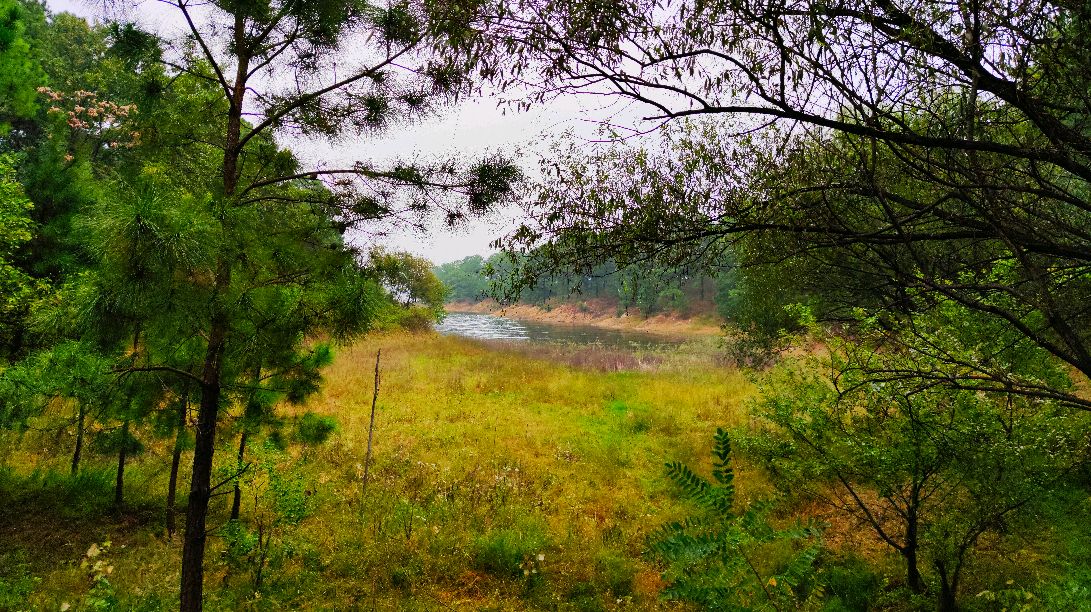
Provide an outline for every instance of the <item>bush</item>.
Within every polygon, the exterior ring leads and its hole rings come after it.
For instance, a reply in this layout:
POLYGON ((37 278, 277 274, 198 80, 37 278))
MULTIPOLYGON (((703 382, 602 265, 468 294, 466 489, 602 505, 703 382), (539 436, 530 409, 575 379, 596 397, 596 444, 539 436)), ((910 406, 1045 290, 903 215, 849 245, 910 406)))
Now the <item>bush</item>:
POLYGON ((880 578, 865 561, 856 557, 851 557, 839 563, 829 566, 825 572, 824 582, 829 600, 823 608, 828 611, 865 611, 871 608, 882 583, 880 578))
POLYGON ((537 560, 540 553, 544 556, 545 538, 540 529, 534 528, 525 530, 511 529, 496 529, 477 538, 473 545, 472 562, 474 568, 501 578, 514 578, 531 572, 525 567, 529 562, 537 560))
POLYGON ((391 567, 389 577, 391 585, 405 593, 411 592, 414 586, 425 578, 425 570, 423 562, 419 556, 411 555, 404 559, 396 560, 391 567))
POLYGON ((0 568, 5 568, 0 576, 0 610, 15 610, 25 605, 29 595, 33 592, 40 580, 29 573, 29 566, 21 551, 17 553, 8 553, 0 556, 0 568))
POLYGON ((577 582, 569 591, 566 598, 574 611, 581 612, 604 612, 606 609, 601 600, 600 592, 596 585, 590 582, 577 582))
POLYGON ((318 445, 327 441, 332 434, 336 431, 337 427, 336 421, 331 417, 318 415, 308 412, 301 417, 297 425, 296 434, 296 439, 300 442, 307 445, 318 445))
POLYGON ((430 330, 435 323, 442 318, 443 312, 429 308, 418 306, 412 306, 407 308, 398 315, 396 325, 408 331, 418 332, 430 330))
POLYGON ((819 529, 814 525, 798 525, 784 529, 775 528, 768 520, 770 504, 752 503, 749 507, 736 509, 730 438, 724 430, 718 429, 714 437, 712 481, 696 473, 686 465, 676 462, 667 465, 667 473, 685 498, 695 503, 697 512, 682 521, 665 524, 648 538, 648 554, 667 565, 663 577, 669 582, 663 593, 667 598, 694 603, 705 609, 804 608, 821 593, 814 588, 815 562, 823 549, 819 529), (776 560, 775 567, 766 567, 764 573, 752 563, 752 559, 776 560))

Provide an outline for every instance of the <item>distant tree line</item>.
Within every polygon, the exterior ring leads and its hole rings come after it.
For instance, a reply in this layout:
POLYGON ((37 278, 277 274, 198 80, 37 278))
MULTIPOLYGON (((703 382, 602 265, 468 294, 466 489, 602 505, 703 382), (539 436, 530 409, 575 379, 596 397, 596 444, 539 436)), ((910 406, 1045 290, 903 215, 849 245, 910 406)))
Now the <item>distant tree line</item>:
POLYGON ((740 276, 728 257, 719 265, 688 268, 679 266, 639 266, 619 267, 613 260, 598 264, 581 274, 566 270, 553 270, 539 274, 516 289, 512 287, 513 276, 520 263, 504 253, 497 253, 485 258, 475 255, 434 267, 436 276, 448 289, 447 302, 475 303, 487 299, 538 305, 565 303, 578 303, 591 299, 616 304, 619 314, 631 310, 646 316, 663 312, 688 314, 699 305, 714 305, 718 313, 726 318, 744 317, 739 290, 740 276))

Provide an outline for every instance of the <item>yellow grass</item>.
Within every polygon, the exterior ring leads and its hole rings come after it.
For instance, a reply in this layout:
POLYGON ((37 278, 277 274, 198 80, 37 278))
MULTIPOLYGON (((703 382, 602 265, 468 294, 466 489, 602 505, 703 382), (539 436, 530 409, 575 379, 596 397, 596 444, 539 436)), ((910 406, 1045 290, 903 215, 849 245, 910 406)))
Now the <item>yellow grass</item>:
MULTIPOLYGON (((281 473, 303 477, 312 513, 299 525, 278 528, 262 594, 255 594, 245 562, 224 557, 222 539, 212 537, 206 563, 209 609, 305 607, 316 609, 660 609, 658 570, 640 556, 647 533, 685 511, 663 475, 663 463, 677 459, 704 469, 714 428, 740 424, 742 402, 753 390, 743 375, 727 368, 690 363, 649 372, 599 372, 536 359, 532 351, 507 351, 448 336, 399 334, 372 336, 339 351, 322 392, 304 407, 283 407, 288 417, 309 411, 334 417, 340 428, 322 448, 292 447, 278 465, 281 473), (367 439, 375 351, 383 349, 371 484, 361 500, 360 481, 367 439)), ((166 442, 160 442, 131 468, 130 495, 134 510, 121 518, 13 517, 14 529, 30 530, 35 519, 52 522, 52 532, 69 535, 70 544, 48 552, 44 562, 29 558, 29 572, 42 579, 29 602, 31 608, 55 609, 63 602, 80 603, 89 586, 80 558, 90 541, 114 540, 112 585, 123 602, 153 609, 171 607, 181 545, 163 538, 159 505, 165 494, 166 442)), ((252 528, 258 515, 269 516, 267 504, 252 496, 262 491, 260 482, 248 489, 242 518, 252 528)), ((8 459, 21 479, 35 464, 28 458, 41 447, 41 440, 8 459)), ((226 471, 236 439, 225 425, 218 460, 226 471)), ((31 546, 29 539, 4 533, 0 542, 13 550, 31 546)), ((38 460, 38 466, 62 466, 68 449, 61 444, 52 460, 38 460)), ((213 525, 223 524, 229 495, 215 504, 213 525)), ((737 479, 744 499, 753 481, 744 470, 737 479)))

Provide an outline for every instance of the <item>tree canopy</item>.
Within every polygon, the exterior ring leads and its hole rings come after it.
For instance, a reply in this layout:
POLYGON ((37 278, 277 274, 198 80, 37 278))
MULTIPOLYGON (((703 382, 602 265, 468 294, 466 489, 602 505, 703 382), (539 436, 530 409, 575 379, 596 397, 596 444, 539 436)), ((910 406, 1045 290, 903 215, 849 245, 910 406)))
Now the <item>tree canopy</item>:
MULTIPOLYGON (((520 60, 496 66, 496 79, 537 77, 539 100, 567 92, 597 92, 641 103, 651 120, 669 123, 661 140, 641 146, 624 143, 588 152, 574 145, 562 149, 542 167, 547 178, 530 209, 533 221, 509 237, 510 249, 536 252, 531 268, 588 267, 611 258, 623 263, 650 260, 703 262, 731 251, 742 265, 789 271, 799 295, 812 295, 821 317, 842 322, 875 315, 898 332, 890 340, 923 346, 911 318, 953 303, 983 318, 1006 342, 987 350, 956 379, 990 380, 989 389, 1030 393, 1038 383, 1017 381, 1006 368, 1004 352, 1034 345, 1085 376, 1091 374, 1091 344, 1086 317, 1089 154, 1087 75, 1082 38, 1089 22, 1085 8, 1054 2, 755 2, 735 1, 682 3, 658 10, 643 2, 597 3, 510 2, 494 25, 520 60)), ((1087 408, 1082 398, 1070 394, 1064 402, 1087 408)))

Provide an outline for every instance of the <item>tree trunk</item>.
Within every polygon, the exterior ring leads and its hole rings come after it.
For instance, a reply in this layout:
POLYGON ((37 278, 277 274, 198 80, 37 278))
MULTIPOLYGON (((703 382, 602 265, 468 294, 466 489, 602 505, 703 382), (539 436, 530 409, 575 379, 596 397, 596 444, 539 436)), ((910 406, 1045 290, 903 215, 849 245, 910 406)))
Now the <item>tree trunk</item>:
POLYGON ((907 509, 907 519, 905 541, 905 546, 901 552, 906 561, 907 577, 907 584, 914 593, 924 593, 925 587, 919 568, 918 553, 919 548, 918 537, 918 519, 915 505, 907 509))
MULTIPOLYGON (((233 500, 230 518, 232 520, 238 520, 240 515, 241 503, 241 489, 237 476, 234 483, 233 500)), ((237 459, 240 470, 244 460, 247 438, 247 431, 244 429, 240 437, 240 441, 237 459)))
POLYGON ((211 494, 211 477, 214 453, 215 435, 220 399, 220 360, 223 330, 217 326, 212 336, 217 342, 210 342, 206 365, 206 383, 202 384, 201 398, 195 435, 195 447, 183 545, 180 602, 180 611, 185 612, 200 612, 203 604, 203 560, 207 536, 206 529, 208 506, 211 494))
MULTIPOLYGON (((228 333, 228 320, 222 300, 231 283, 231 264, 228 252, 221 251, 217 262, 207 347, 201 375, 201 397, 197 420, 193 463, 183 548, 180 593, 180 611, 185 612, 199 612, 203 606, 203 561, 207 537, 206 528, 208 506, 211 494, 211 477, 215 447, 215 437, 221 393, 222 361, 228 333)), ((232 86, 226 126, 222 170, 224 201, 232 199, 237 188, 243 108, 246 92, 250 58, 247 51, 245 16, 240 8, 235 15, 233 30, 237 60, 235 80, 232 86)))
POLYGON ((128 446, 130 420, 126 419, 123 424, 120 436, 121 441, 118 456, 118 462, 115 487, 115 497, 114 502, 115 508, 121 508, 123 504, 124 486, 124 473, 128 446))
POLYGON ((905 559, 907 568, 907 584, 912 591, 919 594, 924 592, 924 585, 922 577, 919 570, 919 565, 917 553, 917 549, 915 546, 911 548, 908 547, 904 549, 902 554, 905 559))
POLYGON ((939 612, 955 612, 958 608, 956 600, 957 584, 957 572, 953 575, 949 573, 948 569, 945 563, 941 562, 936 562, 936 568, 940 578, 940 592, 938 604, 938 608, 939 612))
MULTIPOLYGON (((209 501, 212 493, 211 478, 215 448, 215 438, 221 394, 222 359, 227 335, 227 321, 222 311, 216 311, 213 316, 202 374, 201 394, 196 426, 194 452, 183 542, 180 597, 180 611, 185 612, 201 612, 203 605, 203 561, 207 537, 206 526, 209 501)), ((230 266, 222 257, 217 266, 216 287, 227 287, 230 282, 230 266)))
POLYGON ((84 433, 86 414, 86 406, 80 401, 78 410, 77 429, 76 440, 71 463, 71 475, 74 476, 78 473, 84 438, 84 433))
POLYGON ((179 403, 179 416, 174 447, 172 453, 172 461, 168 487, 166 507, 166 525, 168 540, 172 539, 176 529, 176 502, 177 480, 180 463, 185 432, 188 403, 188 388, 183 391, 184 395, 179 403))

